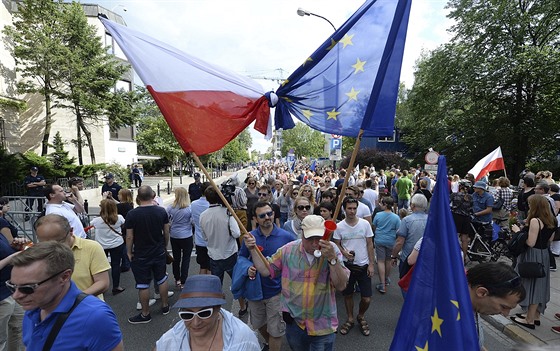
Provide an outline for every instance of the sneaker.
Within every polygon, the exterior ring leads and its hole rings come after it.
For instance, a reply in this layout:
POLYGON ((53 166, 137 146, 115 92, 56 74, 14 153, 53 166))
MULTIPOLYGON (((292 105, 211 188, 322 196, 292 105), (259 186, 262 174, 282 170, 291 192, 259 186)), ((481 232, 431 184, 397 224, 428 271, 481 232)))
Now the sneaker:
POLYGON ((560 326, 553 326, 555 327, 551 327, 551 330, 555 333, 560 334, 560 326))
POLYGON ((385 294, 386 292, 386 291, 383 284, 380 284, 376 285, 376 288, 380 293, 385 294))
MULTIPOLYGON (((149 306, 151 306, 155 304, 156 300, 154 299, 149 299, 149 306)), ((136 309, 141 311, 142 307, 140 302, 137 302, 137 304, 136 309)))
POLYGON ((385 283, 386 286, 389 286, 391 283, 391 279, 387 277, 385 283))
POLYGON ((560 320, 560 313, 557 313, 554 315, 556 319, 560 320))
POLYGON ((131 317, 128 319, 129 323, 134 324, 142 324, 149 323, 151 320, 151 315, 149 314, 146 316, 145 316, 141 313, 137 315, 132 317, 131 317))
MULTIPOLYGON (((154 293, 154 297, 156 300, 161 299, 161 295, 158 293, 154 293)), ((168 297, 172 297, 174 294, 174 292, 172 291, 168 291, 168 297)))
POLYGON ((555 272, 557 271, 557 268, 555 267, 550 267, 550 271, 555 272))
POLYGON ((162 307, 162 314, 165 315, 169 314, 170 312, 170 307, 169 305, 167 306, 162 307))
POLYGON ((241 318, 247 314, 248 313, 248 309, 247 307, 243 310, 239 310, 238 317, 241 318))
POLYGON ((269 344, 267 343, 263 343, 263 347, 262 347, 261 351, 269 351, 269 344))

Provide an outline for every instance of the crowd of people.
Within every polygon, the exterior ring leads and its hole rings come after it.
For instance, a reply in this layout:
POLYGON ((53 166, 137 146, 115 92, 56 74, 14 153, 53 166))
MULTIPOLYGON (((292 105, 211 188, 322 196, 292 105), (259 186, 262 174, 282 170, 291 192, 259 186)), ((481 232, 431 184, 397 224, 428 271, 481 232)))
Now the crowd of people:
MULTIPOLYGON (((165 208, 149 186, 138 184, 136 207, 130 190, 122 188, 108 172, 101 192, 100 215, 91 221, 96 235, 86 233, 79 216, 84 207, 78 191, 65 192, 61 186, 42 184, 35 169, 31 169, 32 184, 42 188, 46 201, 45 214, 34 224, 39 243, 22 252, 17 251, 26 243, 0 217, 0 300, 12 307, 0 310, 0 333, 0 349, 19 350, 23 343, 28 350, 43 349, 45 344, 56 350, 123 350, 122 335, 114 314, 103 301, 111 283, 113 295, 123 293, 119 274, 132 270, 138 292, 138 314, 127 319, 130 324, 151 323, 150 285, 153 281, 156 297, 161 299, 161 313, 166 316, 173 307, 182 319, 156 342, 157 350, 280 350, 284 336, 292 350, 333 350, 336 336, 345 337, 355 326, 364 337, 371 335, 366 315, 374 291, 382 295, 399 285, 405 299, 408 287, 391 281, 391 269, 397 266, 401 282, 411 272, 421 247, 435 181, 444 181, 450 193, 450 206, 457 229, 457 238, 468 264, 467 246, 473 235, 473 223, 496 222, 505 227, 515 220, 512 231, 527 231, 527 250, 518 257, 518 266, 514 269, 504 263, 481 263, 467 270, 467 278, 474 314, 507 314, 519 304, 524 312, 511 317, 512 321, 526 328, 535 329, 550 299, 550 271, 555 269, 555 259, 560 251, 555 242, 560 195, 550 172, 525 173, 522 178, 522 189, 516 197, 506 176, 490 182, 486 176, 477 182, 471 174, 463 179, 455 175, 442 180, 425 170, 363 167, 350 174, 327 167, 311 168, 302 164, 292 170, 284 164, 254 167, 243 181, 236 173, 222 187, 223 196, 197 173, 188 188, 176 187, 174 202, 165 208), (225 303, 223 281, 225 272, 232 278, 231 291, 241 307, 236 317, 222 307, 225 303), (538 262, 543 266, 544 276, 528 277, 518 268, 525 263, 538 262), (172 264, 173 279, 180 296, 174 307, 169 305, 168 263, 172 264), (85 316, 91 314, 102 328, 94 333, 83 333, 85 316), (190 257, 194 248, 200 274, 189 276, 190 257), (63 343, 57 336, 61 317, 73 321, 62 327, 66 337, 63 343), (248 325, 239 319, 246 316, 265 342, 261 345, 248 325), (336 290, 343 295, 344 309, 336 305, 336 290), (356 293, 360 296, 357 313, 353 305, 356 293), (329 229, 333 221, 337 226, 331 233, 329 229), (345 176, 349 179, 343 193, 345 176), (335 211, 339 200, 342 209, 335 211), (166 251, 170 244, 172 256, 166 251)), ((4 211, 9 211, 9 204, 0 199, 4 211)), ((484 338, 480 329, 479 342, 483 348, 484 338)))

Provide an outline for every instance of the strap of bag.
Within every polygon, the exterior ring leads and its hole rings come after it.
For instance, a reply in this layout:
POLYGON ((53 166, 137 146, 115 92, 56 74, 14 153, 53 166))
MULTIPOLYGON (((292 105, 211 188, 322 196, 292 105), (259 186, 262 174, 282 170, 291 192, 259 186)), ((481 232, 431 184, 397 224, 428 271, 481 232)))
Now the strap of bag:
POLYGON ((101 217, 104 222, 112 231, 120 236, 122 236, 122 233, 120 233, 113 228, 103 217, 101 217))
POLYGON ((88 296, 88 295, 82 292, 76 298, 73 305, 68 312, 59 314, 59 315, 54 324, 51 330, 43 347, 42 351, 49 351, 54 343, 55 340, 62 327, 67 319, 73 311, 80 303, 84 298, 88 296))

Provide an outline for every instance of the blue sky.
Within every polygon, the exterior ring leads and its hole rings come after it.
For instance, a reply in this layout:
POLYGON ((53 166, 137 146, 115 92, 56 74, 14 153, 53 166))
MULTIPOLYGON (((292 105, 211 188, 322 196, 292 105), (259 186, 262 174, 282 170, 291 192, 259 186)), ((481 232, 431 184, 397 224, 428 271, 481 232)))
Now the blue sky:
MULTIPOLYGON (((167 43, 204 60, 252 77, 286 78, 334 31, 326 21, 316 17, 298 16, 296 12, 299 7, 328 18, 337 28, 363 4, 363 0, 182 0, 105 1, 95 2, 121 15, 128 26, 167 43)), ((413 72, 415 62, 423 50, 431 50, 450 39, 447 30, 451 23, 446 17, 446 1, 434 0, 413 0, 401 77, 409 89, 413 83, 413 72)), ((264 152, 270 144, 260 133, 252 133, 254 149, 264 152)), ((259 80, 265 91, 276 90, 278 84, 272 80, 259 80)))

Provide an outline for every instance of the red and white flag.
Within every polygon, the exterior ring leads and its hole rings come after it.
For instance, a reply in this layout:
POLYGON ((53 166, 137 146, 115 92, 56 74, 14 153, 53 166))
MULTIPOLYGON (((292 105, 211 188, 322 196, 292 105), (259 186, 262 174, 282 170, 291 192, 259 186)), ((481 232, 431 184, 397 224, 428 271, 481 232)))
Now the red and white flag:
POLYGON ((505 166, 501 150, 501 147, 499 147, 493 151, 480 160, 468 173, 474 174, 476 182, 483 177, 489 172, 499 170, 504 170, 505 166))
POLYGON ((205 62, 144 34, 100 17, 105 27, 118 44, 154 99, 179 143, 185 152, 193 152, 198 155, 204 155, 219 150, 234 138, 255 120, 255 129, 266 135, 271 126, 270 112, 267 100, 264 96, 262 86, 253 80, 205 62))

